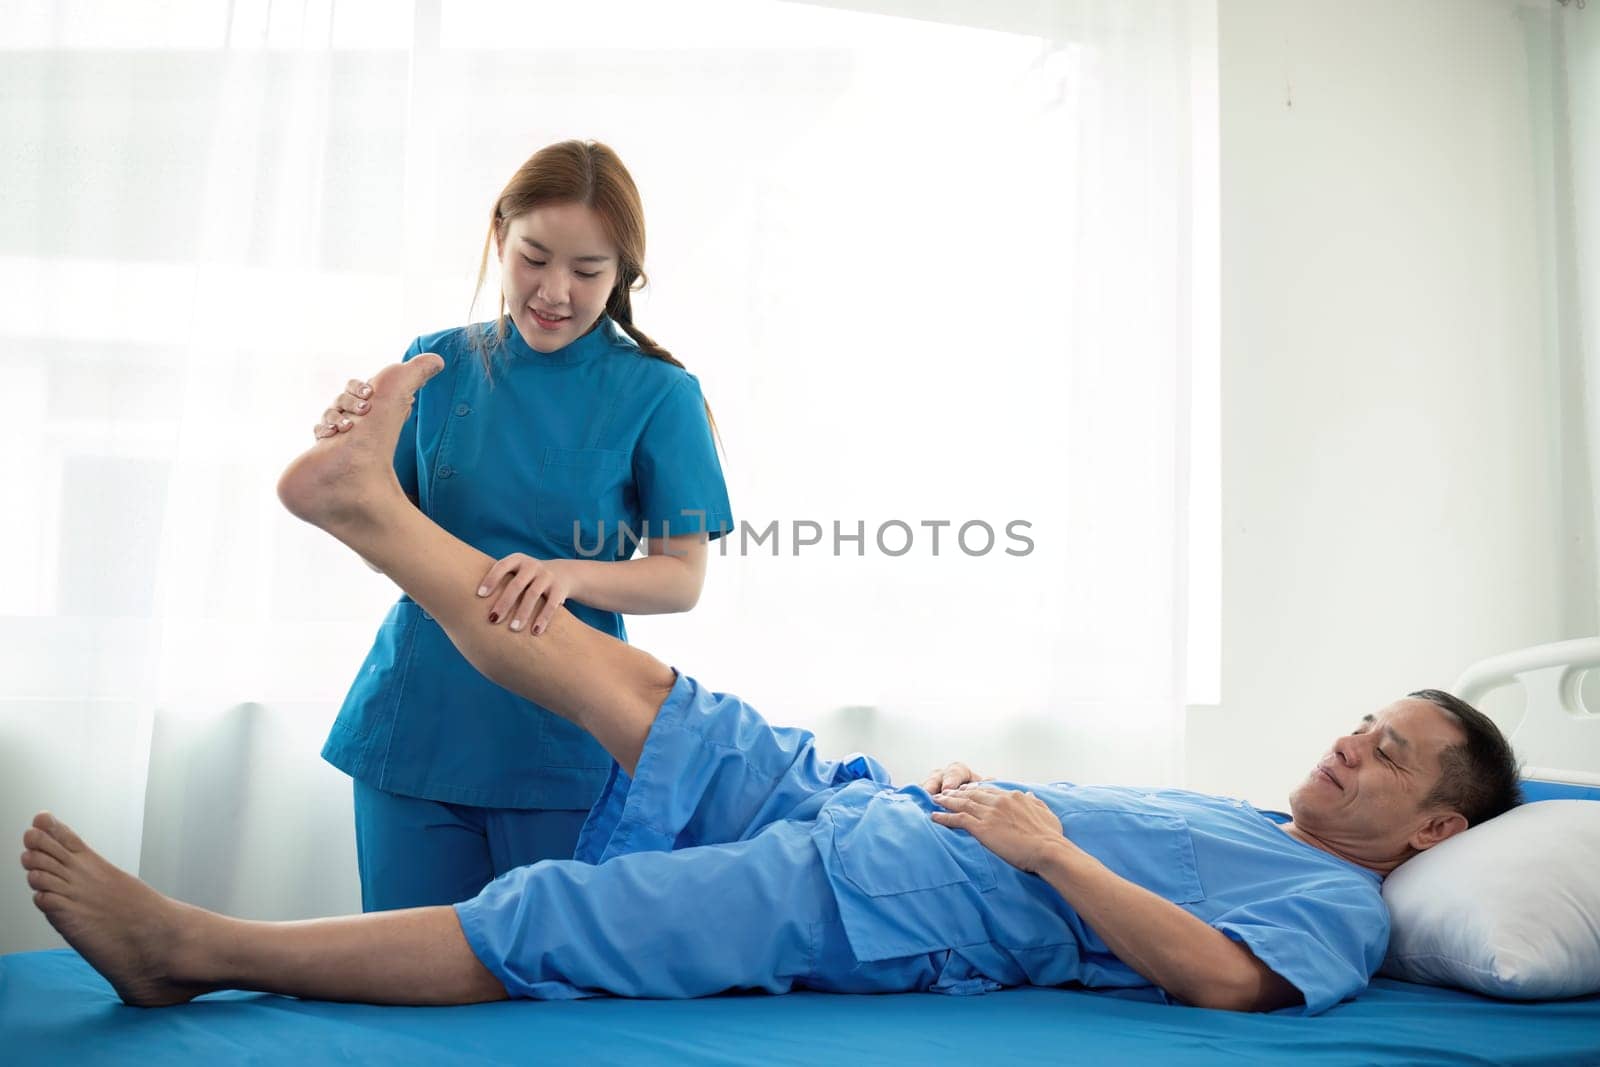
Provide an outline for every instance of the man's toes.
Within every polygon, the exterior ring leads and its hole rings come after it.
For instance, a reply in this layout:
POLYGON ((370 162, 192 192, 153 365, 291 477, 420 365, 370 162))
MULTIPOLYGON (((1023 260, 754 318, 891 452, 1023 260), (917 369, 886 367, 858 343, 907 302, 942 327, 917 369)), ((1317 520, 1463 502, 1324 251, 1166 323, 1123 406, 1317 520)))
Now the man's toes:
POLYGON ((51 872, 37 869, 30 869, 25 877, 30 888, 38 892, 58 894, 64 894, 70 886, 63 878, 51 872))
POLYGON ((68 852, 80 852, 86 849, 84 842, 71 828, 47 811, 34 816, 33 826, 57 841, 65 847, 68 852))
POLYGON ((45 852, 33 849, 29 849, 21 854, 21 863, 25 870, 44 870, 64 878, 68 874, 65 865, 59 860, 45 852))
POLYGON ((424 352, 408 361, 405 365, 412 373, 413 377, 408 380, 410 387, 413 392, 445 368, 445 363, 442 357, 433 352, 424 352))
POLYGON ((42 912, 48 915, 57 912, 67 905, 67 901, 65 897, 55 893, 35 891, 32 895, 34 905, 42 912))
POLYGON ((62 843, 45 832, 31 826, 23 835, 23 845, 29 850, 46 853, 63 862, 68 860, 70 853, 62 843))
POLYGON ((417 390, 444 368, 444 359, 432 352, 421 354, 402 364, 392 365, 381 370, 373 376, 372 382, 375 395, 381 397, 403 397, 409 402, 417 390))

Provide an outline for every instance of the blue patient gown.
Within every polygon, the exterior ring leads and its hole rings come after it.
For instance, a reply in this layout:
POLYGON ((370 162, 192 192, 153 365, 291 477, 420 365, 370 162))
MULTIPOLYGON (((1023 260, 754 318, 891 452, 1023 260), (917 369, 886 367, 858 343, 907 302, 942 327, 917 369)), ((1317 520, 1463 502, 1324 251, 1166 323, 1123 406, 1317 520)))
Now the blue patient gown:
MULTIPOLYGON (((544 861, 508 872, 456 909, 469 945, 513 997, 564 999, 605 994, 667 998, 700 996, 731 989, 975 993, 1024 984, 1158 990, 1116 958, 1047 882, 1001 861, 967 832, 938 825, 929 816, 938 806, 916 785, 894 790, 882 766, 865 755, 832 762, 818 757, 807 730, 769 727, 751 707, 680 675, 654 722, 632 779, 614 766, 604 792, 590 811, 572 861, 544 861)), ((1377 876, 1291 838, 1267 815, 1239 801, 1176 790, 993 783, 1032 791, 1060 817, 1066 835, 1116 873, 1163 896, 1244 945, 1304 995, 1304 1012, 1317 1013, 1360 991, 1382 959, 1389 931, 1377 876)))

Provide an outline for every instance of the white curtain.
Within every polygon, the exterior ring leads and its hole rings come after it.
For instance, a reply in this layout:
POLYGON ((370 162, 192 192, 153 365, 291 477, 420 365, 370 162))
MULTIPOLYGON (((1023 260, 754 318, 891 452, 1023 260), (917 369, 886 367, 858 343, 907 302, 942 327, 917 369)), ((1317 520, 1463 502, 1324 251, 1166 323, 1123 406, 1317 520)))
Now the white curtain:
MULTIPOLYGON (((629 620, 634 641, 779 720, 817 729, 825 751, 874 750, 903 780, 956 757, 1007 777, 1176 783, 1182 758, 1182 711, 1191 675, 1214 687, 1215 493, 1215 14, 1213 0, 812 4, 722 0, 591 4, 314 0, 140 5, 63 0, 7 5, 0 79, 0 377, 12 490, 0 537, 0 827, 49 806, 159 888, 210 907, 270 919, 349 911, 358 907, 348 782, 316 756, 326 729, 395 589, 330 539, 282 514, 271 486, 339 385, 395 358, 414 335, 465 321, 489 205, 510 172, 539 145, 576 135, 616 147, 643 191, 652 286, 636 303, 636 322, 698 373, 719 419, 735 516, 773 539, 728 538, 693 614, 629 620)), ((0 881, 0 950, 54 944, 18 878, 0 881)))
POLYGON ((1574 511, 1587 510, 1569 518, 1575 557, 1570 563, 1574 579, 1583 574, 1590 580, 1571 582, 1574 604, 1565 620, 1573 636, 1593 631, 1600 609, 1600 468, 1600 202, 1595 195, 1600 168, 1600 8, 1568 5, 1550 11, 1554 129, 1551 141, 1555 178, 1553 185, 1554 291, 1563 401, 1563 424, 1581 426, 1581 432, 1563 435, 1564 496, 1574 511))

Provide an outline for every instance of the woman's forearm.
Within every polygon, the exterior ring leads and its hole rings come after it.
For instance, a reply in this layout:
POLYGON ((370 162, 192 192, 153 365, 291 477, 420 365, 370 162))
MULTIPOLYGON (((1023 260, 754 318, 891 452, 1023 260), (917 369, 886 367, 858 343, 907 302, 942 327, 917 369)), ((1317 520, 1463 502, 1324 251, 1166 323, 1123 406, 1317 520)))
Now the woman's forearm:
POLYGON ((617 562, 586 560, 563 561, 563 567, 571 575, 572 587, 569 599, 601 610, 636 615, 687 612, 696 605, 703 583, 703 568, 696 568, 686 556, 660 554, 617 562))

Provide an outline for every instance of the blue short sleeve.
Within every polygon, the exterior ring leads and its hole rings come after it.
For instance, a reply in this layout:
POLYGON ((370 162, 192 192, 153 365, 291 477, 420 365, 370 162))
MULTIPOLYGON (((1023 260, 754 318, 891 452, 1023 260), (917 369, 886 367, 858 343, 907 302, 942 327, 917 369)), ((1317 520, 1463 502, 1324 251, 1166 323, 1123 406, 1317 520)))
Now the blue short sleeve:
MULTIPOLYGON (((414 504, 419 500, 419 463, 417 453, 417 406, 414 402, 401 430, 394 456, 394 467, 401 487, 414 504)), ((423 351, 422 338, 418 337, 410 344, 402 357, 402 362, 409 361, 423 351)))
POLYGON ((1259 960, 1303 993, 1305 1015, 1317 1014, 1362 991, 1382 961, 1389 934, 1389 917, 1376 888, 1331 879, 1319 885, 1298 887, 1292 895, 1267 897, 1228 911, 1210 923, 1228 936, 1245 944, 1259 960))
POLYGON ((703 531, 713 539, 731 530, 732 520, 725 483, 698 380, 685 374, 668 392, 648 418, 634 451, 633 470, 642 517, 651 533, 666 529, 671 537, 703 531))

